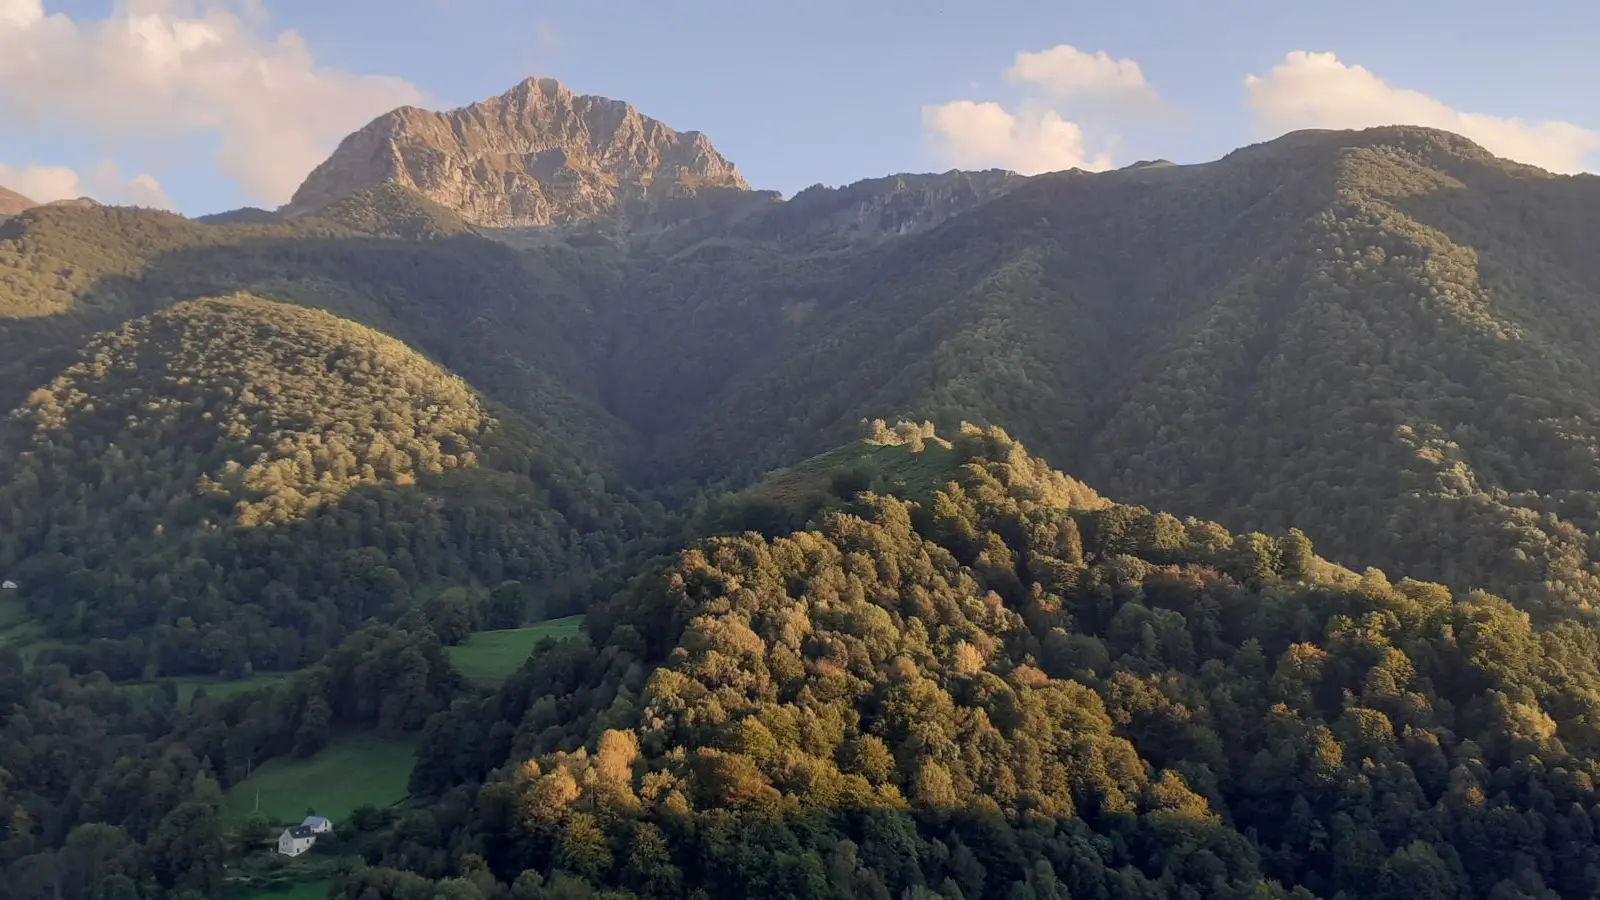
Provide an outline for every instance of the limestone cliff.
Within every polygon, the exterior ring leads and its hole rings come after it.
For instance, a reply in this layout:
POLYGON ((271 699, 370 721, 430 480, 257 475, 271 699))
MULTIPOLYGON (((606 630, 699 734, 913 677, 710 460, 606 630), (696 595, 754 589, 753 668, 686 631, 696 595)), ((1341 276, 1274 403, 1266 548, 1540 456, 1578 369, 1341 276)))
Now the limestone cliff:
POLYGON ((476 225, 490 227, 527 227, 609 220, 624 224, 647 219, 658 206, 707 190, 748 190, 740 173, 698 132, 677 132, 626 103, 595 96, 577 95, 553 79, 528 79, 501 96, 444 113, 406 107, 387 113, 345 139, 328 160, 315 169, 283 210, 289 216, 305 215, 364 189, 389 182, 411 188, 476 225))

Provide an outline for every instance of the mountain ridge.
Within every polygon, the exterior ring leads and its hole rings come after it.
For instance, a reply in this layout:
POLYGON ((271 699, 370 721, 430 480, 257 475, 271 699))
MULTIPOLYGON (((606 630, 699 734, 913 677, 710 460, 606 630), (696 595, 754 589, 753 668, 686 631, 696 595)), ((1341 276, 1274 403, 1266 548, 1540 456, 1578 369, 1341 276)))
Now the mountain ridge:
POLYGON ((715 235, 791 240, 876 240, 925 228, 1002 194, 1027 179, 1002 169, 897 174, 863 179, 836 187, 812 186, 785 200, 776 191, 754 190, 701 131, 677 131, 620 100, 575 93, 554 79, 530 77, 499 96, 440 113, 411 106, 396 108, 346 137, 307 177, 288 204, 271 214, 246 208, 202 217, 206 222, 267 222, 274 216, 291 219, 317 213, 346 196, 389 184, 413 190, 477 227, 503 229, 599 229, 615 235, 651 236, 672 230, 669 242, 680 244, 715 235))
POLYGON ((265 889, 303 872, 329 898, 861 898, 915 900, 1474 898, 1600 897, 1600 341, 1600 180, 1551 176, 1434 129, 1294 133, 1205 163, 1018 177, 1004 172, 896 176, 796 196, 718 188, 651 205, 646 215, 515 229, 490 228, 404 184, 380 181, 289 219, 245 211, 210 223, 137 208, 39 208, 0 223, 0 410, 0 659, 0 869, 19 898, 178 900, 265 889), (358 729, 411 742, 414 763, 295 865, 268 865, 265 842, 348 776, 323 764, 358 729), (322 776, 299 794, 246 815, 269 770, 290 762, 322 776), (453 665, 489 651, 501 686, 465 682, 453 665), (578 613, 582 634, 535 644, 548 616, 578 613))
MULTIPOLYGON (((1417 567, 1419 575, 1488 586, 1546 610, 1582 610, 1600 558, 1585 536, 1600 529, 1588 476, 1600 427, 1585 397, 1600 391, 1591 357, 1600 329, 1585 293, 1600 281, 1591 247, 1590 180, 1565 178, 1496 158, 1465 138, 1431 129, 1393 127, 1360 131, 1307 131, 1241 148, 1212 163, 1019 177, 988 172, 996 190, 957 214, 878 242, 852 239, 863 209, 915 180, 900 175, 867 183, 865 207, 845 189, 812 190, 756 216, 689 225, 642 243, 555 232, 527 250, 498 250, 452 212, 398 185, 381 186, 283 226, 209 226, 116 210, 29 212, 10 228, 136 218, 141 237, 173 230, 115 270, 133 279, 113 292, 146 303, 272 285, 269 295, 359 312, 362 320, 401 332, 480 387, 554 429, 575 421, 638 484, 736 482, 825 450, 871 416, 999 423, 1126 499, 1213 517, 1232 527, 1304 527, 1341 561, 1417 567), (1443 547, 1409 546, 1407 536, 1463 527, 1447 510, 1468 510, 1486 552, 1529 560, 1514 567, 1463 562, 1443 547), (1363 424, 1384 439, 1353 442, 1327 425, 1373 404, 1370 392, 1394 408, 1363 424), (1353 363, 1316 348, 1310 316, 1345 341, 1353 363), (323 299, 319 279, 347 277, 356 266, 364 276, 323 299), (1312 434, 1328 471, 1295 456, 1312 434), (1247 451, 1229 435, 1260 432, 1266 442, 1247 451), (1263 494, 1245 474, 1280 469, 1263 494), (763 229, 764 216, 795 216, 792 229, 763 229), (1269 370, 1301 399, 1273 398, 1269 370), (1529 224, 1510 240, 1493 229, 1506 220, 1529 224), (1379 390, 1361 373, 1375 366, 1391 380, 1379 390), (157 247, 187 245, 178 267, 157 247), (393 308, 368 318, 374 290, 393 308), (1314 359, 1322 386, 1298 381, 1314 359), (228 267, 257 273, 236 284, 228 267), (1317 422, 1296 410, 1322 407, 1317 422)), ((16 272, 82 272, 95 256, 82 242, 60 245, 74 265, 19 259, 16 272)), ((43 278, 56 311, 79 289, 43 278)))
POLYGON ((0 186, 0 216, 9 216, 18 214, 39 204, 21 194, 0 186))
POLYGON ((1238 150, 1206 165, 1048 175, 925 232, 816 268, 724 265, 721 287, 677 296, 659 280, 640 296, 639 322, 655 322, 648 338, 622 346, 609 369, 614 396, 642 398, 623 418, 642 423, 656 459, 691 481, 736 469, 743 478, 824 450, 873 415, 1000 424, 1121 499, 1218 519, 1233 528, 1301 526, 1342 563, 1370 562, 1450 582, 1486 586, 1551 615, 1581 614, 1600 600, 1600 524, 1592 484, 1600 453, 1600 384, 1592 360, 1600 345, 1594 211, 1586 202, 1592 183, 1497 159, 1470 141, 1438 130, 1397 127, 1356 132, 1304 132, 1238 150), (1447 534, 1481 549, 1465 558, 1432 536, 1447 534), (683 309, 700 325, 679 329, 683 309), (740 299, 767 296, 764 308, 740 299))
POLYGON ((706 189, 749 190, 744 178, 699 131, 678 132, 620 100, 576 94, 554 79, 530 77, 499 96, 441 113, 405 106, 379 117, 344 139, 334 153, 308 176, 283 211, 290 216, 308 214, 351 192, 392 180, 458 212, 474 224, 501 227, 546 226, 610 216, 640 216, 654 194, 672 195, 706 189))

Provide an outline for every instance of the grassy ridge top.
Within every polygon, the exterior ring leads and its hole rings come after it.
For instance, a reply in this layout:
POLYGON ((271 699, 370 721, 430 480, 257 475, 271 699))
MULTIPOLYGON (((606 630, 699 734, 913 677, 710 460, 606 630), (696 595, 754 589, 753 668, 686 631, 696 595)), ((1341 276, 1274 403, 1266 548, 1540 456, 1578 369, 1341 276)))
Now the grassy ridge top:
POLYGON ((876 484, 888 492, 918 500, 928 500, 954 474, 960 463, 949 442, 924 431, 921 426, 908 426, 909 436, 883 430, 880 421, 878 433, 769 473, 758 483, 740 492, 741 497, 769 501, 798 511, 843 486, 863 488, 876 484))

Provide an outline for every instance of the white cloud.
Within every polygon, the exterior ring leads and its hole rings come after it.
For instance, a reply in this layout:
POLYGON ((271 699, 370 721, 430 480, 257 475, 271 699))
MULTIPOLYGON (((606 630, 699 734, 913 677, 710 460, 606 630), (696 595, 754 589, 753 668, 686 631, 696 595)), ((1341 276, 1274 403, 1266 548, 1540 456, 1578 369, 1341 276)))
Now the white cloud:
POLYGON ((21 28, 32 24, 43 17, 42 4, 37 0, 0 0, 0 30, 10 27, 21 28))
POLYGON ((1102 50, 1090 55, 1070 45, 1063 44, 1043 51, 1018 53, 1006 76, 1012 83, 1036 85, 1058 96, 1078 94, 1107 94, 1154 95, 1153 89, 1145 79, 1139 65, 1133 59, 1114 59, 1102 50))
POLYGON ((195 134, 214 134, 219 142, 217 164, 249 200, 284 203, 311 168, 326 156, 340 137, 395 106, 424 103, 422 92, 399 78, 365 76, 319 66, 300 36, 291 30, 272 34, 258 0, 119 0, 107 19, 78 21, 61 14, 46 15, 40 0, 0 0, 0 107, 14 127, 59 130, 61 123, 89 129, 111 148, 130 138, 163 139, 195 134))
POLYGON ((1459 133, 1498 155, 1559 172, 1574 172, 1595 169, 1591 155, 1600 149, 1600 132, 1563 121, 1533 122, 1457 110, 1421 92, 1391 86, 1363 66, 1343 64, 1334 53, 1291 52, 1265 76, 1248 75, 1244 81, 1257 135, 1268 137, 1303 128, 1350 129, 1401 124, 1434 127, 1459 133))
POLYGON ((1064 44, 1046 50, 1017 53, 1006 79, 1023 90, 1024 98, 1013 110, 993 101, 958 100, 923 108, 924 131, 944 160, 959 167, 1000 166, 1026 174, 1077 168, 1095 171, 1113 167, 1109 148, 1117 137, 1108 133, 1099 142, 1103 149, 1091 151, 1082 123, 1069 119, 1064 106, 1070 101, 1086 114, 1092 106, 1116 115, 1120 104, 1154 101, 1156 94, 1132 59, 1114 59, 1102 50, 1092 54, 1064 44))
MULTIPOLYGON (((114 161, 106 160, 85 175, 69 167, 53 165, 34 165, 12 167, 0 162, 0 185, 41 203, 87 196, 104 203, 141 206, 165 209, 173 209, 158 180, 147 174, 141 174, 125 179, 114 161)), ((0 16, 7 8, 0 4, 0 16)))
MULTIPOLYGON (((75 170, 64 166, 34 165, 16 168, 0 163, 0 185, 39 203, 80 196, 81 178, 75 170)), ((4 14, 6 8, 0 5, 0 14, 4 14)))
POLYGON ((1051 109, 1029 109, 1013 114, 997 103, 960 100, 924 109, 925 128, 940 144, 942 155, 954 166, 968 168, 998 165, 1025 174, 1080 168, 1091 170, 1103 170, 1111 167, 1110 156, 1104 153, 1089 156, 1082 128, 1051 109))

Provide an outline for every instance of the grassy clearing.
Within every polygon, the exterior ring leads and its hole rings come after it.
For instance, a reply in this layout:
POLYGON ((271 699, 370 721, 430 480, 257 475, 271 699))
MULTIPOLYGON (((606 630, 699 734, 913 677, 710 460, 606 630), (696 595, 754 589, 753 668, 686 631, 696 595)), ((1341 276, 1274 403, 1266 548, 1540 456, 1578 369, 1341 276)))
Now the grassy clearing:
POLYGON ((331 878, 313 881, 302 881, 258 889, 247 895, 247 900, 325 900, 332 884, 331 878))
POLYGON ((465 643, 446 649, 451 661, 460 672, 471 681, 482 683, 499 683, 518 670, 531 653, 533 647, 544 637, 550 637, 558 640, 578 635, 583 616, 572 616, 538 623, 522 628, 474 633, 465 643))
POLYGON ((889 445, 858 441, 771 473, 761 482, 741 492, 739 496, 772 503, 787 509, 802 510, 833 494, 835 473, 856 469, 870 476, 874 489, 924 503, 953 476, 956 465, 955 453, 941 441, 927 440, 920 451, 914 452, 906 445, 889 445))
POLYGON ((232 787, 225 798, 224 815, 231 821, 241 821, 254 810, 259 796, 260 811, 275 824, 299 823, 311 809, 337 823, 348 818, 353 809, 369 804, 383 808, 399 802, 408 795, 408 786, 417 740, 385 741, 366 735, 349 735, 336 738, 328 747, 309 759, 276 758, 263 763, 248 778, 232 787))

